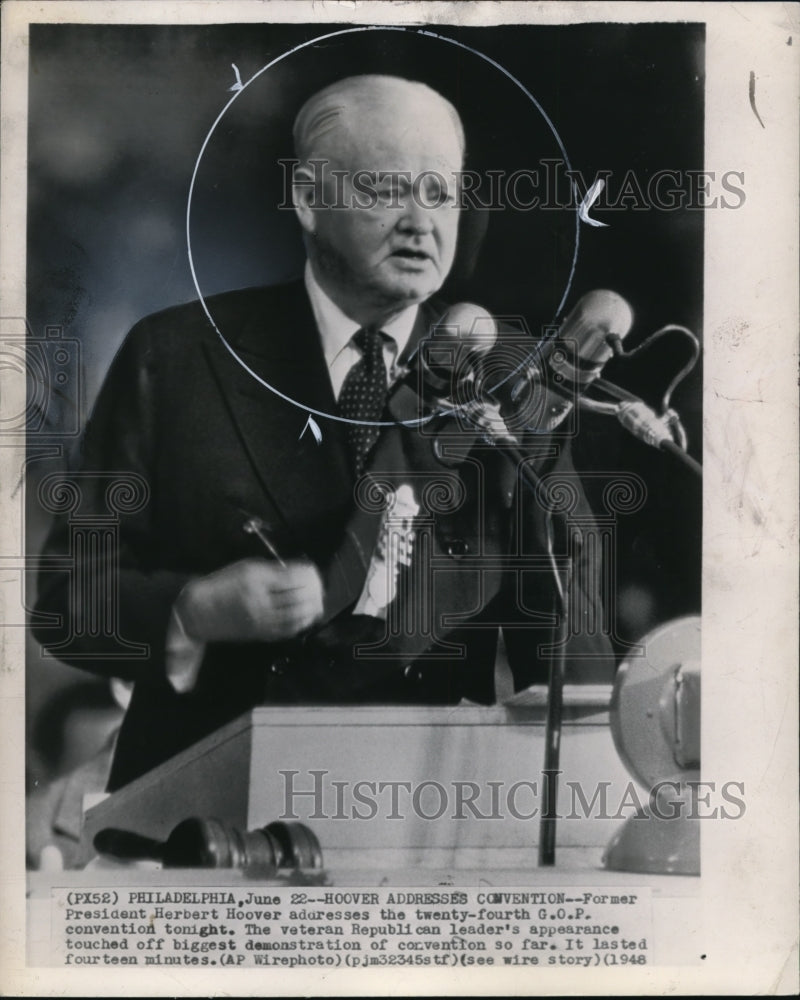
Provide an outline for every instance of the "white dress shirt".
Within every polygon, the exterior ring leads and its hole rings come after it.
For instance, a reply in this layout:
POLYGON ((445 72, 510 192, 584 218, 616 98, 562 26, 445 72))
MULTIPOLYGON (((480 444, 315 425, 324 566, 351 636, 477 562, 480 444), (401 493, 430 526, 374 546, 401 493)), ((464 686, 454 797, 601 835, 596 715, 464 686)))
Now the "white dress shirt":
MULTIPOLYGON (((327 364, 335 398, 338 400, 344 380, 352 367, 360 360, 362 353, 352 342, 352 337, 360 328, 359 324, 344 313, 319 285, 313 273, 310 262, 306 262, 304 278, 305 284, 321 339, 324 356, 327 364)), ((407 344, 417 317, 419 305, 411 305, 380 327, 385 336, 384 343, 384 360, 387 371, 388 385, 392 384, 396 376, 397 361, 407 344)))

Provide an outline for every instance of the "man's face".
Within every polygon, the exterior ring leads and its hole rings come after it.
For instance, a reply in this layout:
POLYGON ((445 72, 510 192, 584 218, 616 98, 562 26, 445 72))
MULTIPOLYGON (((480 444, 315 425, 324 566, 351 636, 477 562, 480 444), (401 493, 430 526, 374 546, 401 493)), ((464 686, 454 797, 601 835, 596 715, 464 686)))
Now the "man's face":
POLYGON ((321 188, 323 205, 314 209, 309 251, 318 279, 338 303, 388 313, 425 300, 439 289, 450 271, 455 254, 459 214, 456 184, 463 154, 451 120, 442 113, 421 119, 367 115, 337 132, 320 157, 326 160, 321 188))

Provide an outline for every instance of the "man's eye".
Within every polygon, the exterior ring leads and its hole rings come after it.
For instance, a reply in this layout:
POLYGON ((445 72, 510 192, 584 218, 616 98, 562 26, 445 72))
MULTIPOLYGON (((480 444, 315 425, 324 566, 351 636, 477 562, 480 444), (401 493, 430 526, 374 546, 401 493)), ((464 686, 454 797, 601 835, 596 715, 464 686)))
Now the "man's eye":
POLYGON ((403 188, 401 184, 396 182, 387 182, 378 186, 377 193, 380 198, 387 200, 395 200, 402 196, 403 188))
POLYGON ((450 207, 456 203, 455 192, 451 185, 444 184, 434 181, 428 185, 424 191, 423 196, 426 203, 431 207, 450 207))

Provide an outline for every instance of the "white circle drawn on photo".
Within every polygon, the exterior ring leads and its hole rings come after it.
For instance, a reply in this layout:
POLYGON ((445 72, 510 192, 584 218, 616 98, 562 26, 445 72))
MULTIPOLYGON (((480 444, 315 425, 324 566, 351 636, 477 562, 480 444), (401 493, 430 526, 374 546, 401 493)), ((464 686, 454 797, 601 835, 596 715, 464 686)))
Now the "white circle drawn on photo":
MULTIPOLYGON (((382 31, 402 32, 432 38, 468 51, 491 65, 516 85, 533 104, 555 138, 567 169, 571 171, 571 165, 561 138, 553 123, 538 101, 514 75, 491 57, 459 41, 425 29, 394 26, 366 25, 344 29, 318 36, 292 48, 270 61, 239 87, 225 105, 211 126, 202 144, 193 169, 187 201, 186 218, 187 253, 192 279, 201 307, 224 347, 240 367, 265 388, 286 402, 307 414, 347 424, 362 424, 381 427, 395 426, 399 423, 411 427, 429 422, 436 414, 428 414, 418 418, 399 421, 367 421, 345 417, 339 414, 318 410, 283 393, 253 370, 239 355, 218 327, 208 307, 197 277, 192 251, 191 234, 191 210, 196 181, 204 154, 216 130, 231 107, 246 89, 271 68, 301 50, 332 38, 356 33, 382 31)), ((574 277, 578 257, 580 224, 579 205, 575 207, 574 245, 568 278, 555 314, 555 319, 561 314, 574 277)), ((447 415, 456 411, 452 408, 447 415)))

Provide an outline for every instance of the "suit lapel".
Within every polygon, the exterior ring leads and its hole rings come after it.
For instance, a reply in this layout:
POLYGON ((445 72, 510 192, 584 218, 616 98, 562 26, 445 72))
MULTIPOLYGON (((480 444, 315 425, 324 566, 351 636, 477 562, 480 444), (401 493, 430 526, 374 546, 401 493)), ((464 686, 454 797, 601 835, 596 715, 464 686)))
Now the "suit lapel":
POLYGON ((338 412, 314 319, 301 282, 241 294, 222 297, 217 312, 212 301, 211 312, 220 331, 231 344, 235 358, 216 337, 208 347, 208 356, 215 376, 258 479, 291 531, 304 533, 312 523, 324 525, 338 507, 350 504, 352 482, 341 423, 317 414, 313 416, 323 436, 319 444, 307 424, 310 409, 325 414, 338 412), (234 308, 229 309, 223 299, 227 299, 234 308))
MULTIPOLYGON (((224 294, 208 302, 217 327, 232 347, 232 354, 215 335, 206 346, 209 362, 260 484, 282 516, 285 526, 303 542, 308 533, 324 533, 333 513, 347 510, 352 504, 353 484, 344 424, 323 415, 339 414, 314 317, 302 281, 286 285, 224 294), (323 435, 319 443, 306 423, 311 415, 323 435)), ((401 361, 412 364, 419 341, 427 335, 444 310, 439 303, 422 303, 401 361)))

